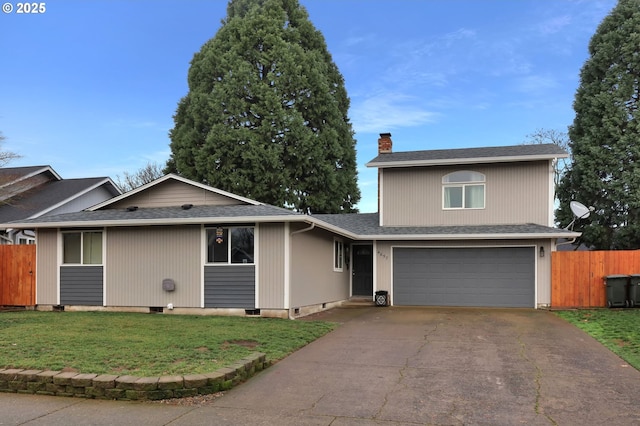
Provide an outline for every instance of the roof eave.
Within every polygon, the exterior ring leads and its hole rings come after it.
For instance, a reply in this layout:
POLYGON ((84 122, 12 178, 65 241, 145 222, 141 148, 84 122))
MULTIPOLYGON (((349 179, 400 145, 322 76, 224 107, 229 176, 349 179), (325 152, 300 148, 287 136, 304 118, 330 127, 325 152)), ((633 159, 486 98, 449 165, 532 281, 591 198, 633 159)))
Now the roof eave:
POLYGON ((165 218, 151 219, 128 219, 106 220, 86 220, 32 223, 22 222, 0 224, 0 230, 9 229, 34 229, 57 228, 89 228, 112 227, 147 226, 170 225, 194 225, 224 223, 261 223, 284 222, 308 222, 308 217, 304 216, 286 215, 280 216, 236 216, 214 217, 201 217, 170 219, 165 218))
POLYGON ((500 163, 511 162, 523 162, 534 161, 551 160, 559 158, 567 158, 569 154, 545 154, 543 155, 537 155, 497 157, 454 158, 450 159, 423 160, 389 161, 372 161, 365 164, 367 167, 378 168, 405 167, 445 166, 451 165, 474 164, 500 163))
POLYGON ((385 234, 359 235, 357 239, 364 240, 401 240, 405 241, 428 240, 509 240, 536 239, 547 239, 570 238, 578 238, 582 233, 572 232, 557 233, 516 233, 502 234, 498 233, 492 234, 397 234, 393 235, 385 234))

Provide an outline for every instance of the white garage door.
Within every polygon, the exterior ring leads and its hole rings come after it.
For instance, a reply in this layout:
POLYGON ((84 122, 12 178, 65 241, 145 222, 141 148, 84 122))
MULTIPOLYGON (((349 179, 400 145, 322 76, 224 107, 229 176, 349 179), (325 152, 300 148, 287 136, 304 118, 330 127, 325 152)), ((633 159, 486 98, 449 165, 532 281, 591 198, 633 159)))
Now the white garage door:
POLYGON ((491 248, 393 248, 393 305, 464 306, 507 307, 535 307, 535 247, 493 247, 491 248))

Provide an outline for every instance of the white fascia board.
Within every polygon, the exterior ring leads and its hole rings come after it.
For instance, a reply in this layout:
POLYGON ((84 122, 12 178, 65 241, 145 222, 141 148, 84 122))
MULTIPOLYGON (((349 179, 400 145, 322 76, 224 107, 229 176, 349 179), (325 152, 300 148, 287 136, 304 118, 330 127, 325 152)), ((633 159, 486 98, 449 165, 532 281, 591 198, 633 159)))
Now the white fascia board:
POLYGON ((190 180, 175 174, 168 174, 164 176, 146 184, 127 192, 98 204, 87 209, 89 211, 94 211, 117 202, 118 202, 131 196, 146 190, 149 188, 171 179, 195 186, 202 189, 240 201, 253 205, 259 205, 264 204, 257 201, 253 200, 225 191, 200 183, 190 180))
POLYGON ((306 216, 302 216, 298 217, 285 215, 286 216, 242 216, 220 217, 200 217, 173 219, 162 218, 156 219, 140 219, 134 220, 126 219, 94 221, 71 221, 28 223, 12 223, 0 224, 0 230, 8 228, 23 229, 52 228, 78 228, 101 227, 143 226, 166 225, 220 224, 229 223, 257 223, 280 222, 301 222, 308 221, 306 216))
POLYGON ((509 162, 522 162, 548 160, 559 158, 565 158, 569 155, 561 154, 546 154, 544 155, 524 156, 490 157, 468 158, 436 159, 438 160, 417 160, 397 161, 371 162, 364 164, 368 167, 386 168, 399 167, 414 167, 435 166, 452 165, 475 164, 500 163, 509 162))
POLYGON ((318 227, 329 231, 344 237, 355 240, 362 239, 362 237, 356 234, 344 229, 315 218, 312 216, 302 216, 305 220, 303 221, 314 224, 318 227))
POLYGON ((0 230, 5 229, 27 229, 50 228, 75 228, 108 227, 143 226, 166 225, 192 225, 196 224, 200 225, 234 223, 275 223, 282 222, 313 223, 318 227, 351 239, 358 239, 357 235, 336 226, 327 223, 308 215, 301 215, 297 216, 287 215, 281 216, 241 216, 219 217, 200 217, 173 219, 162 218, 156 219, 139 219, 135 220, 125 219, 86 221, 70 221, 48 222, 31 223, 21 222, 0 224, 0 230))
POLYGON ((359 235, 357 239, 366 240, 401 240, 405 241, 426 240, 496 240, 503 239, 507 240, 524 239, 546 239, 569 238, 579 237, 581 233, 574 232, 568 233, 524 233, 502 234, 407 234, 385 235, 359 235))

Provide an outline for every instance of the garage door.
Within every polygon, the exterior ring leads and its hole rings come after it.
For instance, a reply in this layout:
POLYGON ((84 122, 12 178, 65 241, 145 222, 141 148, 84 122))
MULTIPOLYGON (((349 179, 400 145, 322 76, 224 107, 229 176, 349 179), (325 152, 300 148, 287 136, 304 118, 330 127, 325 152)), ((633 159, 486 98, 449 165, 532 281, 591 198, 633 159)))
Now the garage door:
POLYGON ((494 248, 395 248, 393 252, 393 304, 400 305, 459 306, 516 307, 534 307, 535 299, 535 249, 530 247, 494 248))

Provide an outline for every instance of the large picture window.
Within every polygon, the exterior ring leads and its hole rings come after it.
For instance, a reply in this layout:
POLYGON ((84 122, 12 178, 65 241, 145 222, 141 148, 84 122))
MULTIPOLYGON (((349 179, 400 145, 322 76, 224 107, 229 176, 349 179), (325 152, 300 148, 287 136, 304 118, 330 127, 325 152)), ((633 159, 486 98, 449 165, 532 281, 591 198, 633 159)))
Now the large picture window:
POLYGON ((207 262, 219 264, 254 264, 254 227, 218 227, 206 229, 207 247, 207 262))
POLYGON ((102 231, 79 231, 77 232, 63 232, 63 264, 102 264, 102 231))
POLYGON ((443 209, 483 209, 485 206, 485 175, 474 171, 458 171, 446 175, 442 178, 443 190, 443 209))

